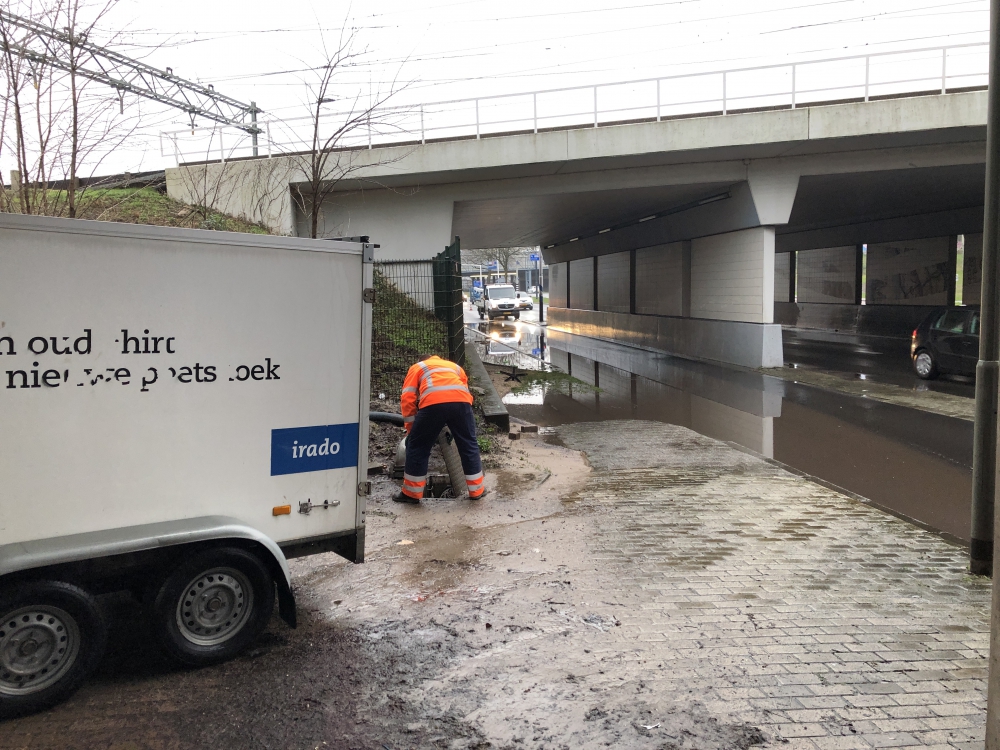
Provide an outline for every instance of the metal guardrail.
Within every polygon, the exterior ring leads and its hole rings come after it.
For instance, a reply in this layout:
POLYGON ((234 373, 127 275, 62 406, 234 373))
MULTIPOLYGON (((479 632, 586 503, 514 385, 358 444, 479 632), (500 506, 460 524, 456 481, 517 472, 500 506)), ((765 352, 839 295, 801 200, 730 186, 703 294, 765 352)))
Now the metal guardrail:
MULTIPOLYGON (((358 149, 456 139, 479 139, 490 136, 592 127, 769 109, 790 109, 836 102, 869 100, 911 94, 945 93, 959 89, 985 88, 988 81, 988 43, 968 43, 676 75, 619 82, 383 108, 374 112, 368 125, 355 130, 339 144, 342 149, 358 149)), ((177 161, 225 161, 248 156, 252 145, 247 134, 215 126, 160 133, 160 156, 174 155, 177 161)), ((260 121, 262 145, 267 157, 311 149, 312 117, 281 119, 266 118, 260 121)), ((354 112, 332 112, 321 119, 336 124, 358 114, 354 112)))

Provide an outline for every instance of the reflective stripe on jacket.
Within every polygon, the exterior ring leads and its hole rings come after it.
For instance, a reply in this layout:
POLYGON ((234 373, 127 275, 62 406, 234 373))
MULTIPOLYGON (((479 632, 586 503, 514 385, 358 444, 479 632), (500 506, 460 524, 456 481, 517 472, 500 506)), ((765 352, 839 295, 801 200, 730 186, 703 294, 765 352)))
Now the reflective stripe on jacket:
POLYGON ((410 366, 404 381, 401 400, 401 412, 408 432, 419 408, 435 404, 456 402, 472 404, 473 398, 468 388, 468 378, 463 368, 453 362, 434 356, 410 366))

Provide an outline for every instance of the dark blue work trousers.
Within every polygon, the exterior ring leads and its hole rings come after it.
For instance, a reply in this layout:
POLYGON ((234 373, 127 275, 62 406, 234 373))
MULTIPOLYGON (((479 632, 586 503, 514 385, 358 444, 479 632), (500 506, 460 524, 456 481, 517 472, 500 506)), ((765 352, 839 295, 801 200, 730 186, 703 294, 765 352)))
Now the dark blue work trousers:
POLYGON ((407 441, 406 450, 405 473, 412 477, 424 478, 428 470, 428 461, 431 450, 443 428, 448 425, 461 457, 464 472, 467 478, 482 474, 482 467, 479 447, 477 442, 475 422, 471 405, 460 402, 449 402, 420 407, 413 422, 407 441))

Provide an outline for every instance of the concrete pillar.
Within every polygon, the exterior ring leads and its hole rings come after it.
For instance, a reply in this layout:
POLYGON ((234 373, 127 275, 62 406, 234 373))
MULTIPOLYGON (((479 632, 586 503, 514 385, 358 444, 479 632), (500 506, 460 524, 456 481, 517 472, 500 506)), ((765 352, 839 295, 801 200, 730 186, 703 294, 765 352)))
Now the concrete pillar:
POLYGON ((772 324, 774 291, 774 227, 760 227, 696 239, 691 242, 691 317, 718 320, 772 324))

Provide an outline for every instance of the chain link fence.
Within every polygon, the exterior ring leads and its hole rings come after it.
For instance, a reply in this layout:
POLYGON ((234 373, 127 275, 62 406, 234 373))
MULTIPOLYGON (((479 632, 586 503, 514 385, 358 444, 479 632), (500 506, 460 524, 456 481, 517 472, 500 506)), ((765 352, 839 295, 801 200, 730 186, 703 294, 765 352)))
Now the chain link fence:
POLYGON ((461 283, 460 245, 457 237, 454 243, 433 259, 421 261, 381 261, 374 264, 374 288, 371 383, 372 396, 377 398, 380 392, 393 399, 398 398, 408 368, 426 354, 436 354, 464 365, 463 309, 461 283))

